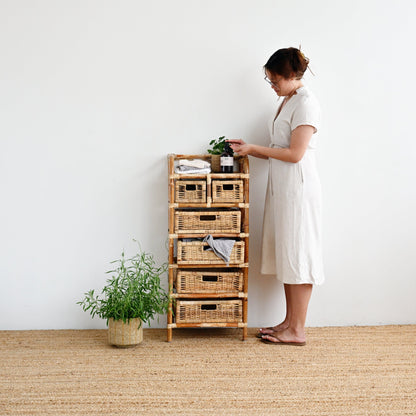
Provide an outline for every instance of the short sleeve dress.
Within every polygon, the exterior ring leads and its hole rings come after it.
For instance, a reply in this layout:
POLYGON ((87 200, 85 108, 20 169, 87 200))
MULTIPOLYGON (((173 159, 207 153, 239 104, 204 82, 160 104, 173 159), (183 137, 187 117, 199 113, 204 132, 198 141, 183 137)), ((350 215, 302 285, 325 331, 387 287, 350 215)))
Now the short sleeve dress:
POLYGON ((291 163, 269 158, 269 171, 264 213, 263 228, 261 274, 276 275, 278 280, 286 284, 312 284, 319 285, 324 282, 324 278, 321 243, 321 187, 315 160, 315 152, 320 122, 320 109, 318 101, 307 87, 300 87, 282 109, 278 116, 273 119, 270 127, 271 147, 280 148, 288 148, 290 144, 291 132, 300 125, 309 125, 315 127, 315 132, 302 159, 297 163, 291 163))

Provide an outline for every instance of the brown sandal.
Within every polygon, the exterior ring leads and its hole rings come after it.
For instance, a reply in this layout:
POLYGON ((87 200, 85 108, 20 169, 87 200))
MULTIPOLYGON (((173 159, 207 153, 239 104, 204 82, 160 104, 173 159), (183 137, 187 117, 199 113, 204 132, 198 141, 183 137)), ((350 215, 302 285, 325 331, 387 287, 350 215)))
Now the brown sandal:
POLYGON ((263 338, 260 340, 263 342, 269 344, 283 345, 296 346, 305 346, 306 344, 306 342, 288 342, 280 340, 279 338, 273 335, 269 335, 277 340, 277 342, 271 341, 267 339, 263 338))

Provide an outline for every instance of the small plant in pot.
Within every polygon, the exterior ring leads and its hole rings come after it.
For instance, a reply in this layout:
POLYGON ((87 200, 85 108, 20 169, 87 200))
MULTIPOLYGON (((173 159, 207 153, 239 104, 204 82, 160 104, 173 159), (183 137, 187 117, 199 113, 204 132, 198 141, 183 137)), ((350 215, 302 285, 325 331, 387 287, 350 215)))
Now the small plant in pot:
POLYGON ((116 266, 113 270, 108 271, 112 276, 102 290, 101 297, 95 294, 93 289, 85 293, 84 299, 76 304, 81 305, 84 311, 89 311, 92 317, 96 315, 107 321, 108 329, 108 340, 110 344, 122 347, 129 347, 139 344, 143 339, 143 321, 149 324, 156 314, 162 314, 167 312, 169 305, 169 296, 161 286, 160 276, 167 271, 167 263, 157 266, 152 255, 141 250, 139 245, 139 252, 127 260, 123 251, 120 259, 110 262, 116 266))
POLYGON ((207 151, 211 156, 211 168, 213 172, 221 172, 220 161, 221 154, 224 152, 224 148, 225 146, 226 140, 225 136, 222 136, 217 139, 214 139, 209 142, 210 147, 207 151))
POLYGON ((225 140, 225 136, 222 136, 217 139, 215 139, 211 140, 209 144, 211 147, 211 148, 207 150, 209 154, 214 155, 221 155, 222 152, 223 154, 226 138, 225 140))

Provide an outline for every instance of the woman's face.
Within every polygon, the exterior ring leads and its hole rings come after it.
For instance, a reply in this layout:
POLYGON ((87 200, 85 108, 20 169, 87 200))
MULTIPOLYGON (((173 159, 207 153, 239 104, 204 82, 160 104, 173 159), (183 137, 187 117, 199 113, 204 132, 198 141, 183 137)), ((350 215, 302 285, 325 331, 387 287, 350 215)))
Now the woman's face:
POLYGON ((280 75, 271 72, 266 69, 266 81, 268 81, 271 86, 271 88, 275 91, 278 96, 286 96, 293 92, 294 89, 296 89, 296 78, 291 78, 287 79, 280 75))

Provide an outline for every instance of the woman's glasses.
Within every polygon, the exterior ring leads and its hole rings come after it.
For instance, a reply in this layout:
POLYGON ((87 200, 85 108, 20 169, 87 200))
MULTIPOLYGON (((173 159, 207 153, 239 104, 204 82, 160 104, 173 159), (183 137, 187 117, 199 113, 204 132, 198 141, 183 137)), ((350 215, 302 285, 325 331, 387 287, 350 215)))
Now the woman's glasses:
POLYGON ((279 80, 272 82, 274 81, 272 81, 266 76, 265 75, 264 79, 266 82, 275 87, 278 87, 278 83, 282 80, 280 78, 279 80))

